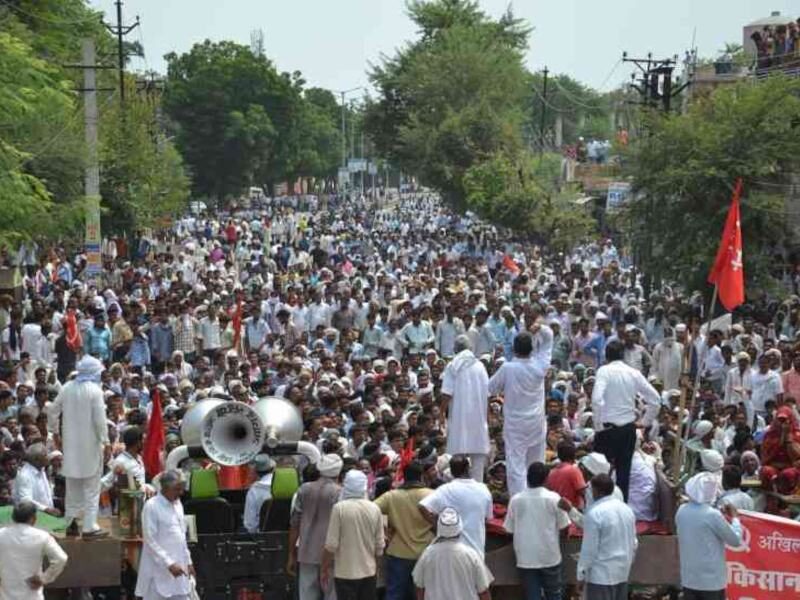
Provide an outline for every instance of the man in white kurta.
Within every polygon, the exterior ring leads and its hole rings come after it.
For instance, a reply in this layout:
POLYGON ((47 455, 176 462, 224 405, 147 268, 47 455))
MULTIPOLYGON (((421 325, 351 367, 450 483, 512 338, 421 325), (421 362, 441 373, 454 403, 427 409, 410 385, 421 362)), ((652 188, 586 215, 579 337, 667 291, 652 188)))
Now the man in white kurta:
POLYGON ((183 491, 183 483, 181 475, 176 471, 167 471, 160 476, 160 493, 146 502, 142 514, 143 546, 135 594, 145 600, 187 600, 192 590, 192 579, 195 575, 186 537, 186 526, 180 497, 183 491))
POLYGON ((28 500, 39 510, 55 516, 60 516, 60 511, 54 508, 52 489, 47 474, 45 470, 48 464, 48 458, 46 450, 43 444, 33 444, 26 451, 24 464, 17 472, 13 485, 12 498, 15 505, 28 500))
POLYGON ((447 453, 451 455, 466 454, 470 456, 470 476, 477 481, 483 482, 487 458, 490 447, 487 420, 488 394, 488 375, 484 366, 471 351, 469 337, 462 335, 455 340, 455 357, 444 370, 442 384, 443 410, 448 411, 447 432, 447 453))
POLYGON ((23 501, 15 506, 12 515, 13 524, 0 529, 0 597, 4 600, 44 600, 43 587, 54 581, 63 570, 67 562, 67 555, 49 532, 35 528, 37 506, 28 501, 23 501), (43 569, 45 558, 48 566, 43 569))
POLYGON ((526 488, 527 467, 534 462, 545 462, 546 430, 544 382, 551 360, 553 333, 549 327, 536 324, 532 331, 521 332, 514 340, 514 359, 503 364, 488 382, 490 395, 500 394, 504 395, 503 423, 508 489, 511 497, 526 488))
POLYGON ((683 368, 683 353, 684 349, 683 344, 676 341, 672 335, 672 329, 666 329, 664 340, 656 345, 653 352, 653 364, 655 375, 662 381, 664 390, 679 389, 680 385, 680 378, 683 368))
POLYGON ((104 397, 99 382, 104 367, 100 361, 88 355, 77 363, 78 376, 65 385, 48 410, 48 427, 55 433, 59 433, 59 418, 61 422, 62 449, 64 454, 62 472, 66 480, 65 517, 71 527, 83 515, 83 536, 87 538, 108 535, 97 524, 100 490, 100 483, 104 462, 110 451, 104 397))

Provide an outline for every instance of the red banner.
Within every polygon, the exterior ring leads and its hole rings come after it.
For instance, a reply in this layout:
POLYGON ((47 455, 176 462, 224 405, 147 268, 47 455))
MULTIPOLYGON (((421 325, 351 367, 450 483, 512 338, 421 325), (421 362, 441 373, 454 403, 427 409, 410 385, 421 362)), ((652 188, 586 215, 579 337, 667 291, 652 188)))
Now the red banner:
POLYGON ((800 596, 800 522, 765 514, 742 511, 739 515, 743 529, 743 545, 735 549, 728 548, 726 553, 728 578, 727 591, 727 600, 797 600, 800 596))

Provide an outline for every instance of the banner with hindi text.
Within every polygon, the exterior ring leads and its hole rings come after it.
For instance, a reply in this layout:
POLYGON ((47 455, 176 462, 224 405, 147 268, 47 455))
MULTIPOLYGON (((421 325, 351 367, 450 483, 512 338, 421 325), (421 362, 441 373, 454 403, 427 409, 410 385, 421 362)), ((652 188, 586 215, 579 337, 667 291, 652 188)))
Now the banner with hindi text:
POLYGON ((727 592, 727 600, 795 600, 800 597, 800 522, 761 513, 741 511, 739 516, 743 529, 743 542, 741 548, 728 548, 726 553, 728 577, 727 592))

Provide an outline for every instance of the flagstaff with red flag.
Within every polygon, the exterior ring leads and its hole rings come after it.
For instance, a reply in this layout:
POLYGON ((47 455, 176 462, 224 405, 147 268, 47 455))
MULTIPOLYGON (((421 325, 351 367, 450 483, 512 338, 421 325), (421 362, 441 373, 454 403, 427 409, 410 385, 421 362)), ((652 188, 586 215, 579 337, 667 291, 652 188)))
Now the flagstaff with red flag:
POLYGON ((742 189, 742 179, 738 178, 735 185, 731 204, 714 264, 708 277, 708 281, 716 286, 716 290, 721 304, 729 311, 744 303, 745 298, 742 253, 743 248, 741 230, 739 201, 742 189))
POLYGON ((165 445, 165 437, 164 433, 162 409, 159 389, 156 387, 153 391, 152 400, 152 408, 143 449, 142 458, 145 468, 146 474, 152 478, 162 471, 163 467, 162 455, 165 445))
MULTIPOLYGON (((734 188, 731 203, 715 260, 708 277, 708 282, 714 284, 714 288, 705 327, 707 333, 711 331, 717 297, 726 310, 731 311, 743 303, 745 298, 742 252, 743 248, 741 230, 739 202, 742 190, 742 178, 737 178, 734 188)), ((675 452, 673 459, 673 472, 677 480, 682 470, 682 466, 686 458, 686 449, 690 433, 693 429, 692 416, 703 370, 698 367, 689 402, 688 419, 681 442, 680 451, 675 452)), ((683 384, 679 407, 681 414, 684 410, 688 392, 687 385, 683 384)))

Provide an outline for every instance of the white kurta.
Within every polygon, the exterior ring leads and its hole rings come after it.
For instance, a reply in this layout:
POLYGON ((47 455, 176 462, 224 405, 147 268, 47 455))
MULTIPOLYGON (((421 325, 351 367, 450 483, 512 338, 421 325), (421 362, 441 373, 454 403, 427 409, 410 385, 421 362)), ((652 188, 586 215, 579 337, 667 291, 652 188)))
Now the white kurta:
POLYGON ((504 436, 506 459, 508 489, 511 496, 526 489, 527 467, 533 462, 543 462, 545 456, 546 428, 544 386, 544 380, 551 361, 553 333, 549 327, 543 326, 534 338, 534 352, 526 359, 515 357, 512 361, 504 363, 489 381, 489 394, 504 394, 504 436))
POLYGON ((40 600, 44 598, 43 587, 33 591, 27 584, 27 580, 37 574, 45 585, 55 580, 65 567, 67 560, 67 555, 49 533, 26 524, 14 524, 0 530, 0 600, 40 600), (43 561, 46 557, 48 564, 47 570, 42 571, 43 561))
POLYGON ((26 462, 18 471, 14 481, 12 495, 14 503, 18 504, 22 501, 32 501, 38 510, 45 510, 49 508, 53 508, 53 501, 52 490, 47 475, 44 470, 38 469, 29 463, 26 462))
POLYGON ((185 596, 191 592, 191 579, 187 576, 174 577, 167 568, 173 564, 177 564, 186 572, 192 563, 186 539, 186 526, 181 501, 171 502, 160 493, 146 502, 142 515, 143 546, 135 594, 148 600, 160 597, 185 596))
POLYGON ((663 383, 663 390, 679 389, 681 375, 683 364, 683 345, 673 341, 672 343, 662 342, 656 345, 653 354, 653 363, 655 374, 663 383))
POLYGON ((488 394, 488 375, 484 366, 470 350, 464 350, 457 355, 452 362, 448 364, 443 373, 441 392, 452 397, 449 407, 447 430, 447 454, 488 454, 490 447, 487 420, 488 394))
POLYGON ((62 421, 61 437, 64 456, 62 474, 67 478, 77 478, 81 479, 99 476, 102 472, 103 458, 103 446, 109 442, 104 397, 100 386, 92 382, 83 382, 71 381, 66 384, 48 409, 48 426, 51 431, 58 433, 59 416, 62 421))

